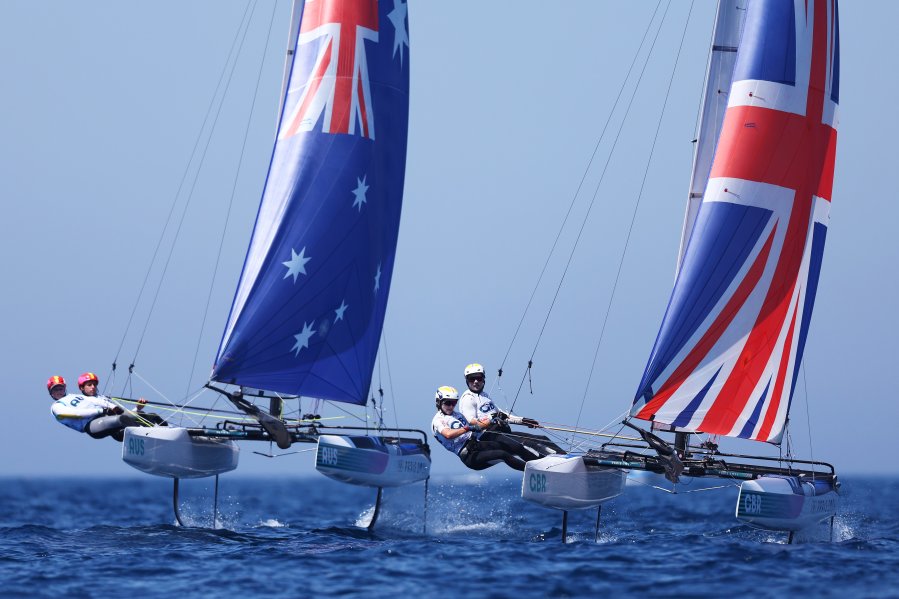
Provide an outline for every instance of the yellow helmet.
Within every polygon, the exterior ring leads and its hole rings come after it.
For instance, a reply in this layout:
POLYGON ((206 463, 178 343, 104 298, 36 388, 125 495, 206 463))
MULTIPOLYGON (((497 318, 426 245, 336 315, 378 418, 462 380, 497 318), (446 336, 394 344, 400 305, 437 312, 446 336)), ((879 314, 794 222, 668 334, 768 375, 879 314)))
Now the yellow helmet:
POLYGON ((466 379, 470 376, 479 374, 484 376, 485 372, 484 367, 478 363, 473 363, 466 366, 464 372, 464 376, 466 379))
POLYGON ((459 394, 456 388, 449 386, 442 386, 438 388, 435 397, 437 409, 440 409, 441 403, 444 401, 450 401, 457 402, 459 399, 459 394))

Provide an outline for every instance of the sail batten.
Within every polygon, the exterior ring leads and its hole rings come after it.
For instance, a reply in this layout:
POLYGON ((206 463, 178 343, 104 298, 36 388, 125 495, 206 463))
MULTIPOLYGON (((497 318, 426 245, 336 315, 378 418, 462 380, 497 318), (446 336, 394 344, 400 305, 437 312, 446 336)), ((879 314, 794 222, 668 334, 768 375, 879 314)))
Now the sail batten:
POLYGON ((781 440, 797 378, 817 289, 829 213, 835 160, 839 63, 835 0, 785 2, 756 0, 749 4, 735 64, 726 112, 715 145, 714 158, 664 319, 631 410, 632 416, 695 431, 773 442, 781 440))
POLYGON ((406 6, 402 0, 358 0, 354 2, 314 0, 295 11, 300 21, 291 27, 293 53, 286 82, 277 137, 253 235, 212 374, 212 380, 286 393, 364 405, 378 349, 394 262, 403 193, 408 119, 409 66, 406 6))

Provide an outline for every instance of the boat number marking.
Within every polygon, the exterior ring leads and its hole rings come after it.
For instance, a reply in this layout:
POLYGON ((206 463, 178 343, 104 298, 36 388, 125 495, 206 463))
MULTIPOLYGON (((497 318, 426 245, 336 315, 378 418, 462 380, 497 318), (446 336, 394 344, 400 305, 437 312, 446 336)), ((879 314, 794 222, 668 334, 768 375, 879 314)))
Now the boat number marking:
POLYGON ((546 476, 543 474, 530 474, 528 484, 531 492, 539 493, 546 492, 546 476))
POLYGON ((128 444, 128 453, 132 455, 144 455, 144 438, 139 438, 129 437, 128 444))
POLYGON ((337 466, 338 462, 338 452, 336 448, 330 447, 320 447, 320 462, 325 465, 337 466))
POLYGON ((756 494, 746 494, 744 497, 743 504, 744 512, 748 514, 760 514, 762 511, 762 500, 760 496, 756 494))

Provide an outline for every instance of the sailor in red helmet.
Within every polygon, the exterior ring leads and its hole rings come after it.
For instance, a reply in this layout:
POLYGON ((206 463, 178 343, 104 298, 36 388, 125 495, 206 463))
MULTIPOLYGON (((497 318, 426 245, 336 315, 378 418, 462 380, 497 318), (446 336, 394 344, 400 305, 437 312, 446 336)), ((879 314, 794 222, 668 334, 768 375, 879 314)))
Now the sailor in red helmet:
POLYGON ((50 395, 54 400, 60 400, 66 395, 67 385, 65 380, 62 376, 54 375, 49 378, 47 382, 47 388, 50 395))
POLYGON ((51 411, 59 422, 79 432, 84 432, 97 439, 111 436, 118 441, 122 441, 125 428, 129 426, 139 426, 146 418, 127 412, 107 398, 97 394, 98 377, 94 373, 86 372, 79 377, 78 384, 81 394, 66 394, 65 380, 59 376, 51 376, 47 383, 48 390, 54 401, 51 411))

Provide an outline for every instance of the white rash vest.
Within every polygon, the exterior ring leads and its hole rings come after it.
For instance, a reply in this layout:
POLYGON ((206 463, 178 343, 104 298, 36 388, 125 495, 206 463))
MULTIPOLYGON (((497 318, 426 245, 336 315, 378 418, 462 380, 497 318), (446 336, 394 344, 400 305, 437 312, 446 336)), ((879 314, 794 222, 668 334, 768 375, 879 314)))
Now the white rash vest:
POLYGON ((113 408, 117 406, 103 396, 93 397, 73 394, 69 394, 54 402, 50 411, 59 422, 79 432, 83 432, 88 423, 95 418, 104 414, 107 408, 113 408))
POLYGON ((441 434, 444 429, 459 429, 468 425, 468 420, 460 413, 456 411, 449 415, 445 414, 439 410, 432 420, 432 430, 437 440, 448 450, 456 454, 459 453, 472 434, 470 431, 452 439, 448 439, 441 434))
POLYGON ((469 422, 486 417, 491 417, 498 411, 486 391, 479 394, 474 393, 469 389, 464 392, 461 397, 458 406, 458 410, 469 422))

